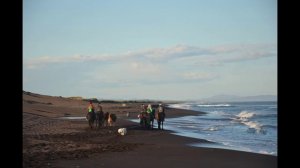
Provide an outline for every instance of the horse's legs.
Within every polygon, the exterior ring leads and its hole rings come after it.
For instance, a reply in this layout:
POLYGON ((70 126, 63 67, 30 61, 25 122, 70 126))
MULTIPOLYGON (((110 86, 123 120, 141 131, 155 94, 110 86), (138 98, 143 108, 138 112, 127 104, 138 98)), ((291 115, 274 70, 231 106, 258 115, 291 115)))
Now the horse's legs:
POLYGON ((153 129, 154 124, 154 120, 152 120, 151 123, 151 129, 153 129))
POLYGON ((144 128, 147 128, 147 120, 148 119, 144 118, 144 128))
POLYGON ((93 122, 89 121, 89 125, 92 130, 92 123, 93 122))
POLYGON ((98 116, 96 115, 95 123, 95 127, 98 128, 98 116))
POLYGON ((160 125, 161 127, 161 123, 158 119, 157 124, 158 122, 158 129, 161 129, 160 125))

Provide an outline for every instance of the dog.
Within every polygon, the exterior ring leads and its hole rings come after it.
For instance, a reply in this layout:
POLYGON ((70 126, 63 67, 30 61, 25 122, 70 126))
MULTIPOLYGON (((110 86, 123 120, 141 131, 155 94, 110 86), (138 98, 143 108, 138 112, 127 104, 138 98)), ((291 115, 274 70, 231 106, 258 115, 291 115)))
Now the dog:
POLYGON ((119 128, 118 131, 118 133, 122 135, 123 136, 127 134, 127 129, 125 128, 119 128))

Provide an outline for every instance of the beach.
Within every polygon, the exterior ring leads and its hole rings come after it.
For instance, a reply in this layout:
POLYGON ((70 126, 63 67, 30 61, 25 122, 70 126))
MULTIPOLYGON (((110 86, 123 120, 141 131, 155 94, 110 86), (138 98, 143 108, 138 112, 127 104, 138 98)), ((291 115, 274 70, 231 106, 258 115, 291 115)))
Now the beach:
MULTIPOLYGON (((65 119, 60 117, 84 117, 85 115, 88 102, 78 99, 43 95, 27 92, 23 92, 23 167, 56 167, 60 168, 75 167, 150 167, 171 167, 175 168, 184 167, 209 167, 236 168, 234 167, 257 168, 273 168, 277 167, 277 156, 237 151, 233 150, 210 148, 192 147, 187 144, 206 142, 203 140, 174 135, 170 130, 157 130, 159 129, 148 130, 140 127, 138 123, 130 121, 130 119, 136 119, 140 110, 141 102, 105 102, 101 103, 104 112, 116 113, 117 120, 114 126, 97 129, 89 129, 86 119, 65 119), (117 129, 125 127, 128 132, 124 137, 117 133, 117 129)), ((171 118, 199 114, 193 111, 173 108, 166 108, 166 114, 167 118, 171 118)), ((166 120, 165 125, 168 124, 166 120)))

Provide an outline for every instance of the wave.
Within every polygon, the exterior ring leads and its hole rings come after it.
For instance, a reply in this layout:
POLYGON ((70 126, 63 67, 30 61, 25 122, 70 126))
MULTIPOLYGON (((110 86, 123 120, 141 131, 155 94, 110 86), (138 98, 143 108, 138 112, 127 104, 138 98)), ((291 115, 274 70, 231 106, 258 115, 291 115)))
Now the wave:
POLYGON ((208 131, 218 131, 219 129, 219 127, 217 126, 212 126, 203 130, 208 131))
POLYGON ((253 112, 243 111, 241 112, 237 115, 235 116, 238 118, 234 119, 240 121, 240 122, 248 127, 248 128, 247 132, 252 133, 266 134, 268 132, 264 129, 264 125, 263 125, 258 122, 254 121, 250 121, 248 120, 257 115, 253 112))
POLYGON ((201 118, 201 120, 212 121, 226 121, 237 120, 234 118, 201 118))
POLYGON ((171 104, 169 105, 168 106, 168 107, 173 108, 183 109, 187 109, 191 108, 191 105, 187 104, 171 104))
POLYGON ((261 126, 264 128, 268 128, 277 129, 277 126, 275 125, 265 125, 261 126))
POLYGON ((276 155, 278 153, 274 152, 271 152, 273 151, 269 152, 264 150, 260 150, 259 153, 263 154, 272 155, 276 155))
POLYGON ((251 118, 256 115, 255 113, 246 111, 243 111, 241 112, 237 115, 235 116, 239 118, 237 119, 244 120, 249 120, 247 119, 251 118))
POLYGON ((203 107, 230 107, 233 105, 227 104, 200 104, 196 106, 203 107))
POLYGON ((259 117, 266 118, 272 118, 277 117, 277 114, 273 113, 274 114, 262 114, 258 115, 259 117))
POLYGON ((244 124, 247 126, 248 126, 248 128, 247 132, 252 133, 257 133, 266 134, 267 132, 264 128, 263 130, 263 125, 257 122, 251 121, 247 121, 249 122, 241 122, 244 124))

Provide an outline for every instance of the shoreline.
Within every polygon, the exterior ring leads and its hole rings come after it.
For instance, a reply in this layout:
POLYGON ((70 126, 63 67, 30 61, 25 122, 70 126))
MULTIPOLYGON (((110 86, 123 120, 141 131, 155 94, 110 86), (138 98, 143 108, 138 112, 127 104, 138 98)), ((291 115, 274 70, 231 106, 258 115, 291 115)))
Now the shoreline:
MULTIPOLYGON (((175 130, 175 136, 176 135, 190 138, 194 138, 206 140, 208 142, 207 144, 203 144, 199 143, 200 144, 194 143, 196 144, 189 144, 194 147, 211 148, 221 149, 238 151, 247 152, 257 154, 261 154, 265 155, 276 156, 277 158, 278 154, 275 152, 268 152, 261 150, 259 151, 254 149, 241 146, 242 147, 236 146, 229 146, 222 143, 224 142, 218 141, 211 141, 207 139, 202 138, 196 135, 183 132, 182 130, 180 131, 176 131, 178 129, 174 128, 174 122, 172 128, 173 129, 175 130)), ((193 116, 199 116, 207 114, 207 112, 190 110, 191 109, 184 109, 184 110, 197 113, 197 114, 193 116)), ((180 108, 174 107, 170 107, 179 110, 183 110, 180 108)), ((176 121, 178 122, 177 119, 176 121)))
MULTIPOLYGON (((103 110, 117 114, 118 118, 115 126, 93 130, 89 129, 86 121, 62 120, 55 119, 58 117, 71 116, 83 116, 87 102, 65 98, 55 97, 40 95, 29 95, 23 94, 23 167, 125 167, 172 167, 176 168, 183 167, 221 167, 230 168, 247 167, 251 168, 256 167, 266 168, 277 167, 277 156, 238 151, 223 149, 200 147, 195 147, 187 145, 193 143, 202 143, 206 141, 204 140, 176 135, 170 130, 147 130, 143 129, 136 123, 128 119, 136 119, 139 109, 139 103, 132 103, 124 107, 120 104, 103 104, 103 110), (122 136, 117 133, 117 129, 125 126, 128 130, 127 135, 122 136), (130 116, 126 117, 126 112, 130 112, 130 116)), ((199 114, 199 112, 195 111, 170 108, 167 107, 167 118, 179 117, 199 114)))

